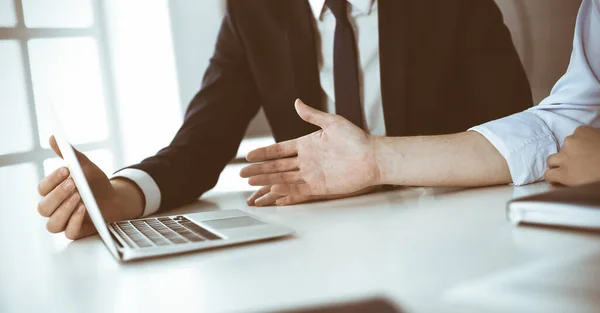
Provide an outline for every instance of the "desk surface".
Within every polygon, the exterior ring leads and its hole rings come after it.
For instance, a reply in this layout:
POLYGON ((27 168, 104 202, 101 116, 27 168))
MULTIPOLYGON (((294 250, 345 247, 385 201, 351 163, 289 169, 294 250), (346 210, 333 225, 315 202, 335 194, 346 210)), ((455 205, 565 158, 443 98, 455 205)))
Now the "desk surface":
POLYGON ((409 312, 483 312, 456 300, 455 291, 473 282, 517 268, 570 256, 600 252, 600 238, 597 234, 539 228, 513 228, 505 219, 505 202, 513 197, 548 190, 546 183, 517 188, 508 186, 464 190, 437 188, 401 189, 349 199, 287 207, 248 208, 244 201, 248 192, 210 193, 196 204, 180 209, 177 213, 214 210, 242 209, 263 219, 297 229, 297 235, 292 238, 119 265, 107 251, 97 236, 74 242, 46 233, 43 219, 36 214, 35 209, 19 208, 14 219, 0 219, 0 252, 0 312, 178 312, 260 312, 374 296, 387 296, 409 312))

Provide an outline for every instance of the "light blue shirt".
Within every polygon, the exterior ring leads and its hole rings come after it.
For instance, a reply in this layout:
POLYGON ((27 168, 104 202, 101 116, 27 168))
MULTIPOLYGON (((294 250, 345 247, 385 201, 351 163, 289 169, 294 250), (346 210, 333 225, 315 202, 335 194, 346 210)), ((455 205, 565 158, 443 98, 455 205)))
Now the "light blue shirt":
POLYGON ((577 19, 572 56, 566 73, 555 85, 550 95, 538 105, 525 111, 475 127, 469 130, 477 131, 487 138, 506 159, 515 185, 522 185, 542 180, 547 169, 546 159, 560 150, 566 137, 572 134, 577 127, 585 124, 600 129, 600 0, 583 0, 577 19))

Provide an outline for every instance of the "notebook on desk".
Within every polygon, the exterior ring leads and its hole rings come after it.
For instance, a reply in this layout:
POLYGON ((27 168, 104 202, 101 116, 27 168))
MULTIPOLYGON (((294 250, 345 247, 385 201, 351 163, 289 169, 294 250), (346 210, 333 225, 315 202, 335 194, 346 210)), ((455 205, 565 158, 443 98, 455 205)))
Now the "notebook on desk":
POLYGON ((577 187, 563 188, 544 193, 516 199, 509 202, 507 208, 507 217, 514 225, 525 224, 536 224, 554 226, 594 229, 600 230, 600 182, 577 187))

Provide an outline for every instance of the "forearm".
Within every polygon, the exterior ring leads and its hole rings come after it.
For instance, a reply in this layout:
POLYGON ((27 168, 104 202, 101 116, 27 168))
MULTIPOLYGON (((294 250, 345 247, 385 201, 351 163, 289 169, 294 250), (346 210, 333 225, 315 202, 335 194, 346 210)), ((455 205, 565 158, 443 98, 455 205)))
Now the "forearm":
POLYGON ((123 214, 122 215, 124 219, 134 219, 142 216, 145 205, 144 195, 138 186, 133 182, 129 180, 121 178, 115 178, 110 181, 115 192, 114 206, 118 206, 123 214))
POLYGON ((510 183, 512 180, 508 166, 504 158, 488 140, 477 132, 470 131, 463 133, 449 135, 417 137, 375 137, 375 153, 380 175, 379 184, 418 186, 485 186, 510 183))

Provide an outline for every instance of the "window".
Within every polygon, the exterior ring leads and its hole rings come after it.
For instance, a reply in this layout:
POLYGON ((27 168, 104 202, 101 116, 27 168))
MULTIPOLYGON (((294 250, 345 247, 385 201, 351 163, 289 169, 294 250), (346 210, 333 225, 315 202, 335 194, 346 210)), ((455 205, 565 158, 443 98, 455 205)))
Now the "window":
POLYGON ((50 100, 56 105, 71 142, 83 152, 90 152, 90 158, 102 165, 104 170, 110 172, 115 164, 121 164, 123 156, 118 134, 118 128, 114 122, 118 120, 111 76, 106 43, 102 1, 93 0, 0 0, 0 67, 4 73, 0 79, 0 143, 0 167, 17 168, 23 164, 33 168, 39 179, 47 173, 60 165, 48 145, 50 131, 47 126, 44 107, 50 100))
MULTIPOLYGON (((63 164, 49 148, 48 139, 51 133, 44 113, 49 101, 56 107, 70 141, 108 174, 126 165, 136 163, 153 154, 169 143, 181 124, 183 111, 188 101, 188 95, 196 92, 203 73, 204 65, 185 63, 189 59, 209 59, 223 12, 224 2, 176 2, 165 0, 0 0, 0 152, 0 173, 17 173, 26 167, 27 179, 20 177, 18 183, 33 189, 39 180, 63 164), (182 44, 195 40, 197 34, 188 31, 197 27, 179 21, 197 21, 201 28, 210 28, 210 34, 191 50, 182 44), (205 22, 202 13, 210 8, 212 23, 205 22), (185 52, 194 52, 194 58, 186 58, 185 52), (184 99, 179 98, 182 90, 187 92, 184 99), (194 69, 190 74, 185 69, 194 69)), ((247 184, 238 175, 240 164, 229 166, 220 181, 219 188, 225 190, 248 189, 247 184)), ((241 147, 238 162, 249 149, 272 142, 272 138, 246 140, 241 147)))

